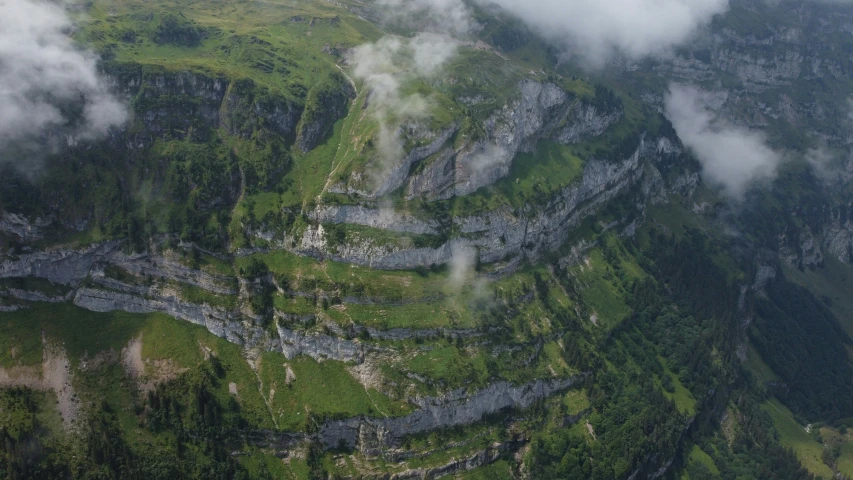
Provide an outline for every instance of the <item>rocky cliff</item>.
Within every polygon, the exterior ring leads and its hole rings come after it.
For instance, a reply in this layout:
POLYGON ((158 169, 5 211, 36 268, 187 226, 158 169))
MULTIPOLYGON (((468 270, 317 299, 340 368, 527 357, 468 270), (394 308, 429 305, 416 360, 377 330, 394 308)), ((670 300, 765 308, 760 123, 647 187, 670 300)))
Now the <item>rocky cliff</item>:
POLYGON ((307 108, 304 99, 294 98, 256 83, 250 79, 233 79, 223 75, 185 71, 174 72, 164 68, 127 63, 107 64, 107 71, 113 89, 132 99, 134 118, 129 127, 125 147, 133 149, 148 148, 159 138, 184 138, 206 141, 215 129, 222 128, 229 134, 243 138, 273 136, 292 143, 298 135, 300 145, 304 148, 313 147, 330 133, 332 124, 345 115, 352 89, 348 82, 337 83, 338 90, 332 94, 318 94, 309 91, 307 108), (317 110, 322 105, 322 114, 317 110))
MULTIPOLYGON (((460 232, 459 236, 451 239, 438 248, 417 248, 362 241, 338 245, 332 252, 327 243, 322 224, 309 228, 295 244, 294 251, 302 254, 384 269, 409 269, 420 266, 440 265, 449 262, 456 250, 473 249, 483 262, 494 262, 521 255, 534 257, 562 246, 571 229, 608 200, 625 191, 642 177, 644 162, 655 162, 659 155, 679 153, 681 149, 667 139, 643 141, 636 152, 628 158, 616 161, 592 159, 584 166, 582 177, 556 194, 543 205, 533 205, 517 210, 506 206, 484 214, 451 218, 452 230, 460 232)), ((356 224, 396 231, 423 234, 440 234, 439 225, 434 221, 423 220, 387 209, 358 206, 323 206, 312 214, 320 222, 356 224)), ((294 244, 283 240, 282 245, 294 244)))

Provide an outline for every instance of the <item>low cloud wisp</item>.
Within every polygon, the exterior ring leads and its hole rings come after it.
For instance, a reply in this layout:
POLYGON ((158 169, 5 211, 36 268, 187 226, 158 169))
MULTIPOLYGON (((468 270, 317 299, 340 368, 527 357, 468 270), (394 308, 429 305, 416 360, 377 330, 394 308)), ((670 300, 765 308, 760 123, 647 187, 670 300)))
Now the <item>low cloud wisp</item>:
POLYGON ((475 23, 468 7, 460 0, 378 0, 377 4, 381 7, 386 21, 393 23, 401 23, 406 26, 418 28, 418 30, 457 36, 467 36, 474 28, 475 23))
MULTIPOLYGON (((612 0, 606 1, 566 0, 473 0, 483 7, 497 6, 520 19, 534 31, 562 48, 571 56, 578 57, 591 66, 601 66, 617 54, 635 60, 652 55, 666 54, 674 48, 687 42, 717 15, 723 14, 729 9, 729 0, 612 0)), ((470 35, 478 26, 473 14, 463 0, 378 0, 378 5, 389 13, 388 18, 413 28, 452 35, 459 37, 470 35)))
POLYGON ((782 159, 781 155, 767 146, 764 135, 731 124, 715 117, 706 107, 708 95, 695 88, 677 85, 672 85, 665 99, 665 109, 667 115, 684 144, 691 149, 702 164, 705 178, 712 183, 723 187, 726 192, 733 197, 740 198, 752 182, 773 177, 782 159))
POLYGON ((522 2, 515 0, 492 0, 504 9, 519 17, 532 27, 554 42, 567 46, 570 52, 580 55, 585 61, 594 65, 601 65, 614 54, 618 53, 635 60, 650 55, 665 53, 672 48, 686 42, 701 28, 710 22, 714 16, 726 12, 728 8, 728 0, 619 0, 599 1, 577 0, 529 0, 522 2))
POLYGON ((97 56, 91 52, 79 49, 68 35, 74 25, 66 12, 56 4, 32 0, 0 0, 0 152, 17 143, 37 140, 50 129, 63 128, 65 133, 81 139, 96 138, 105 134, 110 127, 123 123, 127 117, 125 105, 109 93, 106 83, 97 70, 97 56))
POLYGON ((429 108, 429 99, 417 93, 406 94, 403 86, 416 79, 430 79, 439 73, 446 62, 456 54, 460 43, 444 35, 421 33, 410 39, 391 36, 386 36, 374 43, 361 45, 353 50, 351 58, 354 76, 362 80, 369 91, 368 102, 379 125, 377 146, 382 172, 374 172, 380 177, 399 164, 404 154, 403 143, 399 130, 405 122, 426 116, 429 108))

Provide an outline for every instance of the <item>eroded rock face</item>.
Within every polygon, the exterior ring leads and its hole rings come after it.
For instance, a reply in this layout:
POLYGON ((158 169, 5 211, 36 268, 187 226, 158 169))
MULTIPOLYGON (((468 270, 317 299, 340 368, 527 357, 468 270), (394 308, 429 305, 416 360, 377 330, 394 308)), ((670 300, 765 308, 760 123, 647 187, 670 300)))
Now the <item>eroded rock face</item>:
MULTIPOLYGON (((758 0, 739 0, 732 3, 732 11, 717 21, 708 39, 688 46, 669 58, 656 60, 650 67, 660 77, 676 82, 703 86, 707 90, 725 92, 727 99, 714 107, 732 122, 754 128, 761 128, 776 120, 783 120, 797 127, 807 128, 829 143, 843 142, 842 133, 836 129, 838 119, 846 115, 846 105, 819 101, 812 96, 799 96, 796 92, 814 90, 815 81, 833 83, 833 98, 842 98, 852 93, 848 81, 851 67, 849 54, 841 48, 830 47, 841 37, 848 37, 853 20, 848 10, 819 3, 769 3, 758 0), (737 24, 737 17, 746 13, 757 21, 747 29, 737 24)), ((616 67, 629 77, 634 72, 649 72, 640 64, 624 64, 616 67)), ((653 99, 662 92, 647 92, 642 98, 658 104, 661 99, 653 99)))
MULTIPOLYGON (((393 246, 368 240, 338 245, 333 249, 327 245, 322 225, 307 229, 293 248, 297 253, 382 269, 408 269, 448 263, 458 249, 475 249, 483 262, 494 262, 518 255, 535 257, 562 245, 572 228, 604 203, 636 183, 643 174, 643 162, 653 162, 657 155, 676 153, 681 150, 668 139, 660 139, 643 143, 633 155, 620 161, 591 160, 586 164, 580 180, 565 188, 543 205, 527 207, 518 211, 505 207, 480 215, 453 218, 453 230, 460 232, 460 236, 449 240, 438 248, 424 248, 393 246)), ((411 218, 405 214, 359 206, 331 206, 319 208, 314 217, 330 223, 351 223, 405 232, 424 234, 438 234, 440 225, 411 218)))
POLYGON ((518 386, 505 382, 497 382, 470 395, 461 389, 440 397, 429 397, 410 400, 420 408, 415 412, 403 417, 368 418, 364 417, 326 422, 319 431, 319 438, 327 448, 333 448, 343 445, 350 448, 356 448, 369 455, 375 455, 390 446, 397 446, 404 436, 430 431, 440 428, 471 424, 490 414, 509 408, 527 408, 538 399, 547 397, 559 391, 567 389, 579 381, 580 376, 566 379, 540 380, 518 386))
MULTIPOLYGON (((506 382, 497 382, 481 390, 470 393, 458 390, 441 397, 429 397, 413 400, 420 410, 402 417, 359 417, 326 421, 315 434, 304 434, 287 432, 253 431, 246 434, 246 441, 250 444, 276 451, 285 451, 305 442, 318 442, 327 449, 344 447, 356 449, 368 456, 385 456, 391 448, 399 448, 403 438, 409 435, 474 423, 489 415, 511 408, 523 409, 531 406, 534 402, 570 388, 583 379, 583 375, 577 377, 534 381, 517 386, 506 382)), ((430 472, 437 473, 461 470, 463 465, 470 466, 490 462, 495 450, 515 449, 525 443, 523 438, 479 452, 463 462, 456 461, 430 472)))
POLYGON ((297 140, 304 152, 313 148, 327 135, 335 122, 346 114, 347 104, 353 93, 351 85, 344 81, 338 90, 322 98, 323 111, 307 111, 304 104, 254 84, 251 80, 234 80, 222 75, 212 75, 189 71, 176 72, 129 63, 110 65, 107 72, 110 85, 115 91, 134 99, 133 104, 136 127, 131 126, 125 134, 115 135, 112 141, 118 146, 134 150, 147 148, 159 137, 179 138, 191 135, 204 141, 212 131, 221 127, 231 135, 248 138, 257 133, 279 137, 290 143, 297 140))
POLYGON ((308 335, 304 333, 290 330, 279 325, 277 329, 281 345, 281 351, 289 360, 303 354, 318 360, 331 359, 346 362, 361 363, 364 359, 364 352, 360 342, 347 340, 324 335, 308 335))
POLYGON ((513 160, 519 152, 532 150, 537 142, 545 138, 551 138, 565 144, 574 143, 602 134, 609 126, 617 122, 623 115, 622 109, 605 112, 592 105, 576 100, 554 84, 525 81, 519 85, 520 95, 518 99, 500 109, 483 123, 484 138, 469 141, 456 148, 448 146, 436 155, 422 171, 407 180, 406 195, 408 199, 423 197, 430 200, 440 200, 472 193, 482 187, 492 184, 507 175, 513 160))
MULTIPOLYGON (((803 227, 799 230, 787 235, 783 234, 778 237, 778 250, 780 258, 789 265, 795 267, 814 268, 823 266, 827 256, 833 257, 844 263, 853 263, 853 221, 844 218, 840 212, 836 211, 813 232, 810 227, 803 227)), ((846 210, 850 206, 842 206, 841 210, 846 210)))
POLYGON ((37 218, 32 221, 22 215, 6 212, 0 213, 0 232, 12 234, 24 241, 31 241, 43 238, 43 228, 49 226, 53 220, 37 218))
POLYGON ((89 288, 80 288, 73 299, 75 305, 96 312, 123 311, 133 313, 151 313, 158 312, 205 327, 213 334, 226 339, 233 343, 244 345, 247 337, 242 316, 231 313, 206 305, 198 305, 184 301, 174 296, 170 297, 162 296, 141 296, 125 293, 89 288))
POLYGON ((55 283, 76 286, 85 279, 96 263, 109 259, 118 249, 120 242, 113 241, 94 245, 80 251, 58 248, 35 253, 15 256, 9 255, 0 257, 0 278, 31 277, 43 278, 55 283))
POLYGON ((498 109, 480 125, 481 134, 460 140, 458 123, 434 133, 419 122, 411 122, 396 133, 406 130, 408 139, 420 145, 409 150, 401 160, 390 166, 372 168, 370 173, 354 172, 347 182, 330 186, 329 192, 356 195, 370 199, 381 197, 402 187, 407 199, 421 197, 431 200, 439 200, 469 194, 506 176, 514 159, 519 152, 530 151, 540 140, 548 138, 567 144, 598 136, 624 116, 621 107, 613 106, 612 111, 604 111, 592 104, 581 101, 553 84, 524 80, 519 84, 516 98, 498 109), (364 180, 368 176, 376 177, 371 182, 364 180), (410 175, 416 165, 419 172, 410 175))
POLYGON ((233 278, 222 275, 216 275, 188 267, 178 262, 159 255, 152 255, 147 253, 128 255, 122 252, 117 252, 109 258, 109 263, 125 270, 130 273, 138 276, 159 278, 189 284, 217 294, 233 295, 238 292, 233 278))
POLYGON ((345 116, 350 102, 356 95, 356 90, 352 81, 341 74, 330 77, 330 85, 322 84, 316 86, 309 92, 305 110, 300 123, 296 140, 296 144, 302 152, 307 152, 318 146, 323 140, 329 136, 336 121, 345 116))
POLYGON ((320 223, 346 223, 366 226, 389 231, 418 234, 436 234, 439 226, 438 221, 418 218, 404 212, 397 212, 393 208, 369 207, 361 205, 346 205, 342 206, 321 206, 309 215, 314 220, 320 223))

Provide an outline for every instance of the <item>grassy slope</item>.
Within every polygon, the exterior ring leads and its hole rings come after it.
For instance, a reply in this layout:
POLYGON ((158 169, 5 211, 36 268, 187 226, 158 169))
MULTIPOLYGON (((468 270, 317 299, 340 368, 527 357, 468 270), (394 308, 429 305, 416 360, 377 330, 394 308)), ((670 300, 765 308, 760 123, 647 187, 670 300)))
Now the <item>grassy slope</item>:
POLYGON ((783 446, 793 449, 803 466, 812 473, 827 478, 832 478, 834 472, 822 462, 823 446, 814 439, 794 418, 792 413, 775 398, 764 402, 763 407, 771 416, 783 446))
POLYGON ((747 360, 745 365, 757 376, 759 382, 764 383, 770 382, 778 380, 778 376, 762 358, 754 346, 749 345, 747 352, 747 360))
POLYGON ((786 267, 784 272, 787 278, 809 289, 819 298, 824 299, 838 319, 844 329, 849 335, 853 336, 853 294, 853 266, 842 263, 833 257, 827 256, 824 267, 812 270, 808 269, 804 271, 786 267))
MULTIPOLYGON (((266 388, 261 389, 258 378, 242 355, 241 347, 211 334, 203 328, 159 314, 143 315, 116 312, 103 314, 86 311, 68 304, 33 304, 32 308, 11 313, 0 313, 0 349, 7 353, 15 346, 15 358, 8 355, 1 360, 4 367, 39 364, 42 358, 41 332, 52 341, 59 341, 64 345, 76 373, 80 373, 80 361, 106 351, 118 352, 136 338, 142 339, 142 357, 146 363, 164 361, 174 364, 177 369, 191 369, 205 361, 205 351, 209 351, 219 359, 227 373, 216 393, 227 405, 230 383, 236 384, 242 414, 251 425, 260 428, 274 428, 276 424, 288 430, 301 430, 307 427, 297 412, 313 412, 320 417, 332 415, 388 415, 403 414, 411 410, 406 404, 391 401, 379 392, 365 390, 345 369, 340 362, 317 362, 307 357, 290 362, 279 353, 265 353, 258 373, 266 388), (274 398, 276 421, 272 421, 265 399, 271 398, 269 388, 277 382, 281 388, 274 398), (290 387, 285 386, 286 365, 290 365, 297 378, 290 387), (329 389, 346 394, 335 396, 328 396, 329 389)), ((118 405, 133 404, 126 387, 131 384, 120 366, 108 363, 105 371, 85 372, 78 377, 81 397, 111 399, 118 405)), ((125 422, 131 426, 136 422, 128 417, 125 422)))

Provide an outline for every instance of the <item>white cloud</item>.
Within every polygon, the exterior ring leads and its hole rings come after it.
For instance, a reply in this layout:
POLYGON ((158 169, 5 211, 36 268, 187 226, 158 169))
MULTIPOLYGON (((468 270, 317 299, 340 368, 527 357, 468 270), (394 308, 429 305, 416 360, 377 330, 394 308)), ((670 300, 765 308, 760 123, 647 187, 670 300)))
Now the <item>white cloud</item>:
POLYGON ((767 146, 763 135, 728 123, 714 116, 707 108, 708 94, 691 87, 672 85, 665 99, 665 109, 667 115, 684 144, 690 148, 702 164, 705 178, 712 183, 722 186, 727 193, 737 198, 741 196, 753 181, 771 178, 775 175, 776 169, 782 159, 780 155, 767 146))
POLYGON ((708 23, 714 16, 726 12, 729 0, 614 0, 600 1, 578 0, 491 0, 524 21, 550 39, 568 47, 571 53, 578 54, 587 61, 597 65, 603 63, 614 53, 618 52, 634 59, 662 53, 690 39, 697 30, 708 23))
MULTIPOLYGON (((601 1, 579 0, 475 0, 482 5, 497 5, 524 21, 531 29, 593 65, 603 64, 617 52, 634 60, 650 55, 667 53, 670 49, 687 41, 716 15, 723 14, 728 10, 729 0, 615 0, 601 1)), ((386 17, 418 29, 463 36, 470 34, 478 25, 462 0, 378 0, 379 6, 387 11, 386 17)))
POLYGON ((477 259, 477 252, 475 248, 471 247, 465 247, 455 244, 452 245, 451 258, 449 264, 450 275, 448 280, 450 288, 454 291, 459 291, 467 284, 473 281, 477 259))
POLYGON ((458 36, 467 36, 475 26, 470 10, 459 0, 378 0, 378 4, 385 17, 386 21, 395 22, 400 22, 411 27, 415 27, 419 30, 458 36))
POLYGON ((109 128, 126 120, 125 106, 110 94, 96 67, 97 58, 92 52, 78 49, 68 35, 73 23, 64 10, 56 4, 33 0, 0 0, 0 150, 20 140, 33 140, 48 129, 67 125, 71 120, 63 112, 62 107, 76 106, 81 109, 71 132, 81 138, 92 138, 105 134, 109 128))

